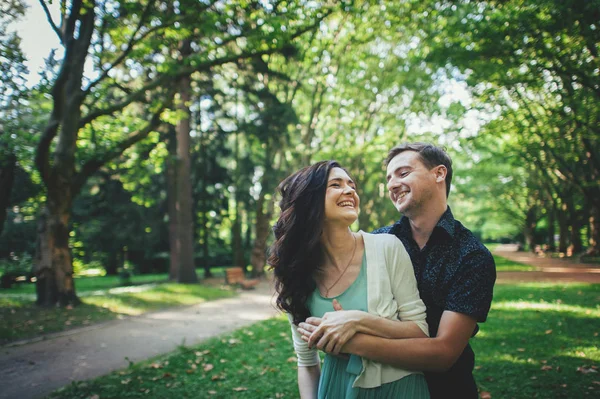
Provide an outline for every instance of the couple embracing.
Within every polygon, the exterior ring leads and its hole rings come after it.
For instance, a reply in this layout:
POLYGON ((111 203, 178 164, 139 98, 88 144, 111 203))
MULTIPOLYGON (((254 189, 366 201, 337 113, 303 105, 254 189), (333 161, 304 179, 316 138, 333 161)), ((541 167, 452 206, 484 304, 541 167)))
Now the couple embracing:
POLYGON ((478 398, 477 387, 473 377, 474 355, 468 340, 478 332, 477 322, 485 322, 490 307, 496 274, 494 260, 489 252, 452 214, 447 202, 452 180, 452 161, 443 149, 427 143, 410 143, 392 148, 385 161, 387 186, 392 203, 403 216, 398 222, 370 233, 351 231, 349 226, 357 220, 360 201, 356 184, 344 168, 335 161, 323 161, 302 169, 288 177, 279 185, 281 214, 274 228, 275 238, 269 261, 275 273, 278 307, 287 313, 291 323, 294 346, 298 360, 298 384, 301 398, 462 398, 478 398), (326 352, 322 370, 318 350, 326 352))

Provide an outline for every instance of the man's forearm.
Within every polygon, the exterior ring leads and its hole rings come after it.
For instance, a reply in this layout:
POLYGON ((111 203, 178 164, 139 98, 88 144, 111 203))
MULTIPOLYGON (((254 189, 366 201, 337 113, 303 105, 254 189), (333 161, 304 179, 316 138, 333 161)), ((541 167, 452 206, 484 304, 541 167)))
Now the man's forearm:
POLYGON ((426 371, 444 371, 450 368, 456 360, 455 354, 456 350, 443 340, 438 338, 423 338, 391 339, 358 333, 343 347, 342 352, 353 354, 372 360, 404 369, 426 371))
POLYGON ((409 321, 392 320, 368 314, 357 324, 357 330, 359 333, 393 339, 406 338, 424 338, 428 336, 425 333, 415 322, 409 321))

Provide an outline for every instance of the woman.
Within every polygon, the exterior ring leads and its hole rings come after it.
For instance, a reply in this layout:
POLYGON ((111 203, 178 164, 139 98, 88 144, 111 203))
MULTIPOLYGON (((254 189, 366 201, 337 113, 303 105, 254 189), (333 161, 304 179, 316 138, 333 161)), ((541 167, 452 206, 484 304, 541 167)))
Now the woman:
POLYGON ((344 344, 357 332, 392 338, 428 337, 425 307, 419 296, 410 258, 399 240, 390 235, 373 235, 362 232, 354 233, 348 227, 358 219, 359 201, 355 184, 344 169, 336 161, 323 161, 303 169, 286 178, 279 186, 281 214, 274 228, 276 241, 271 248, 269 263, 275 271, 278 307, 287 313, 291 322, 294 345, 298 359, 298 383, 301 398, 429 398, 426 381, 421 373, 403 370, 355 356, 337 356, 344 344), (311 346, 303 340, 297 326, 311 316, 323 318, 320 327, 312 334, 316 341, 311 346), (326 355, 321 372, 317 348, 335 353, 326 355), (343 329, 336 329, 335 319, 344 317, 343 329))

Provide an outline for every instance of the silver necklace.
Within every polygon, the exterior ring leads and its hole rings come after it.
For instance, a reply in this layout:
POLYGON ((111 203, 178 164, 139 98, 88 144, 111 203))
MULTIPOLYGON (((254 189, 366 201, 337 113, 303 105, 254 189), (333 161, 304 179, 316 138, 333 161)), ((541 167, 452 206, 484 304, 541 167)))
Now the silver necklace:
MULTIPOLYGON (((332 288, 338 283, 349 267, 354 257, 355 251, 357 246, 356 239, 355 235, 353 233, 352 235, 354 239, 354 244, 352 254, 347 264, 340 275, 338 277, 334 283, 328 287, 324 286, 326 290, 325 295, 325 297, 329 297, 329 292, 331 288, 332 288)), ((333 258, 334 257, 330 257, 331 262, 333 263, 337 270, 338 267, 337 264, 333 258)))

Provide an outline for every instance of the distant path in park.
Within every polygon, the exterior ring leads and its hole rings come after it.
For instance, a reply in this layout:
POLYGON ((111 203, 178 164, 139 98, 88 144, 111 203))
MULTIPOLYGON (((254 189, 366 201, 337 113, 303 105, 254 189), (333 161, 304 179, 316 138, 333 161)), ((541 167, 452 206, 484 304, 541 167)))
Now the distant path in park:
POLYGON ((532 271, 498 272, 497 283, 534 282, 564 283, 571 282, 594 283, 600 283, 600 266, 596 265, 580 263, 570 259, 559 259, 539 256, 529 252, 517 251, 517 245, 499 245, 493 252, 494 254, 513 261, 533 266, 536 270, 532 271))
POLYGON ((277 312, 273 305, 273 291, 271 282, 261 282, 255 290, 243 291, 236 297, 206 302, 192 306, 155 312, 55 334, 46 339, 21 345, 0 347, 0 398, 28 399, 44 397, 53 391, 74 381, 91 379, 128 366, 130 361, 136 362, 175 350, 180 345, 193 345, 210 338, 274 316, 277 312))

